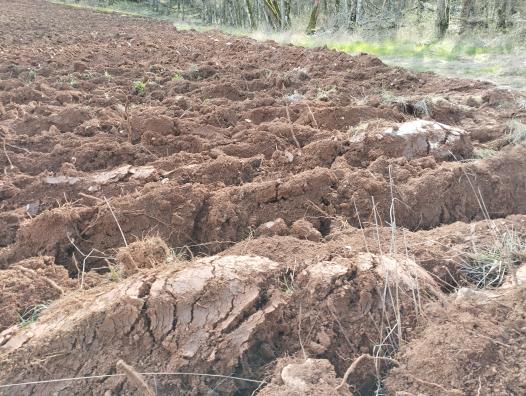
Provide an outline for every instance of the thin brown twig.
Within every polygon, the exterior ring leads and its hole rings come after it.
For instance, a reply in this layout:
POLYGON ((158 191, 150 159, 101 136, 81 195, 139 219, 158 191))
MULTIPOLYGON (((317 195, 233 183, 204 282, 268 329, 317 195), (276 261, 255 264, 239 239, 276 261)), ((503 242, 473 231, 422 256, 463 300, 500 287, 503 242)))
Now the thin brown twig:
POLYGON ((40 275, 35 271, 31 269, 25 267, 21 265, 16 265, 12 268, 17 268, 28 275, 34 276, 38 276, 47 283, 53 288, 57 290, 60 294, 64 294, 64 290, 55 282, 46 276, 40 275))
POLYGON ((126 238, 118 220, 109 202, 105 196, 103 198, 109 209, 115 221, 123 239, 125 246, 128 247, 128 244, 126 238))
POLYGON ((17 149, 21 150, 29 154, 31 154, 31 151, 25 148, 10 144, 6 143, 6 146, 17 149))
POLYGON ((129 99, 130 98, 126 97, 125 108, 125 115, 126 119, 127 133, 128 143, 132 144, 133 138, 131 123, 131 121, 129 111, 129 99))
POLYGON ((84 257, 82 264, 81 274, 80 289, 83 289, 84 279, 85 273, 86 261, 91 255, 94 251, 94 249, 90 249, 92 250, 84 257))
POLYGON ((80 192, 77 194, 83 197, 95 200, 101 202, 105 201, 104 200, 95 196, 87 194, 80 192))
POLYGON ((362 224, 361 218, 356 204, 356 202, 353 198, 353 203, 356 215, 359 223, 359 227, 361 231, 367 253, 370 253, 363 225, 362 224))
POLYGON ((310 114, 311 117, 317 130, 319 130, 319 128, 318 124, 310 107, 308 103, 306 103, 306 105, 310 114))
POLYGON ((6 139, 4 136, 3 143, 3 150, 6 157, 10 165, 10 168, 11 170, 15 168, 7 152, 6 145, 6 139))
POLYGON ((398 365, 399 363, 395 360, 391 358, 385 357, 375 357, 369 354, 362 354, 352 362, 352 363, 346 371, 343 377, 341 382, 335 389, 336 391, 342 388, 347 382, 348 378, 356 369, 361 362, 366 359, 376 360, 377 359, 386 360, 398 365))
POLYGON ((331 307, 327 304, 328 311, 329 311, 339 326, 342 334, 348 344, 352 349, 353 347, 353 346, 350 340, 347 336, 346 332, 341 322, 337 316, 333 311, 331 307))
MULTIPOLYGON (((111 378, 127 376, 123 373, 117 373, 115 374, 107 374, 86 376, 78 377, 64 378, 44 380, 5 384, 0 384, 0 389, 21 386, 44 384, 52 383, 73 381, 95 379, 111 378)), ((238 381, 243 381, 252 383, 263 384, 267 381, 262 381, 234 376, 230 376, 218 374, 212 374, 189 372, 142 372, 144 373, 137 373, 144 376, 189 376, 215 378, 225 378, 238 381)))
POLYGON ((298 336, 300 345, 304 359, 305 360, 307 360, 307 356, 304 347, 301 334, 302 314, 302 306, 301 301, 299 306, 298 325, 298 336))
POLYGON ((461 391, 457 389, 448 389, 443 386, 439 384, 421 379, 411 374, 405 372, 401 372, 401 374, 413 380, 422 384, 440 389, 447 394, 454 393, 452 394, 464 395, 464 392, 461 391))
POLYGON ((294 132, 293 124, 291 119, 290 114, 288 107, 288 105, 285 106, 287 116, 289 123, 291 134, 292 137, 296 145, 301 152, 301 146, 294 132))
POLYGON ((123 360, 119 360, 116 364, 117 371, 126 375, 128 381, 134 385, 142 396, 155 396, 155 394, 148 385, 141 374, 136 371, 133 367, 127 364, 123 360))

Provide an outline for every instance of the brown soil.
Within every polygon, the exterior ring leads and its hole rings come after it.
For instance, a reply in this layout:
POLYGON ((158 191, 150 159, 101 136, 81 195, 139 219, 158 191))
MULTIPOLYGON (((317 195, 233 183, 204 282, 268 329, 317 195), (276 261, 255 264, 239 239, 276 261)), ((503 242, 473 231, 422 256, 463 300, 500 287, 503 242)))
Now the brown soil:
POLYGON ((438 395, 451 394, 461 394, 514 395, 523 394, 526 390, 525 370, 526 348, 523 341, 526 334, 525 319, 525 289, 521 288, 514 290, 509 289, 495 293, 485 293, 480 291, 462 290, 455 300, 447 301, 445 305, 431 305, 428 309, 426 322, 413 340, 402 348, 399 354, 400 366, 391 371, 386 382, 388 388, 393 394, 397 390, 404 390, 414 394, 438 395), (442 364, 436 362, 448 362, 442 364))
MULTIPOLYGON (((520 94, 475 81, 446 79, 389 67, 370 55, 351 56, 326 49, 306 49, 228 36, 218 32, 179 31, 167 23, 63 7, 39 0, 1 1, 0 32, 0 284, 0 384, 116 373, 119 359, 139 372, 186 372, 244 377, 265 383, 187 375, 144 375, 144 382, 158 394, 250 394, 257 389, 263 394, 373 394, 381 377, 386 391, 415 393, 524 394, 522 370, 524 325, 523 285, 499 290, 486 305, 456 298, 474 285, 463 269, 473 250, 495 245, 501 236, 513 231, 519 240, 526 236, 526 147, 509 144, 507 122, 512 119, 526 121, 520 94), (378 347, 393 360, 364 360, 336 390, 352 361, 364 354, 378 355, 378 347), (488 159, 474 159, 474 149, 496 147, 500 150, 488 159)), ((0 388, 2 394, 148 394, 129 373, 102 378, 0 388)), ((525 260, 522 253, 513 258, 513 267, 525 260)))

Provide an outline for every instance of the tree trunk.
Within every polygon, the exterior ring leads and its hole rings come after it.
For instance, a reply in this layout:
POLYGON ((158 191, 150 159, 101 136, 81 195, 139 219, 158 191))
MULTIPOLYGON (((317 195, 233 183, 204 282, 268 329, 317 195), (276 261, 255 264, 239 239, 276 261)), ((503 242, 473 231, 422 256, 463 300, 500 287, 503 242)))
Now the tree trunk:
POLYGON ((349 18, 350 26, 348 26, 352 29, 354 26, 356 22, 357 16, 357 0, 349 0, 349 18))
POLYGON ((498 0, 497 5, 497 29, 504 30, 511 26, 511 22, 512 0, 498 0))
POLYGON ((474 9, 475 1, 473 0, 463 0, 461 12, 461 16, 460 33, 462 34, 468 29, 469 25, 469 20, 470 16, 474 13, 474 9))
POLYGON ((417 15, 419 18, 420 20, 420 16, 423 14, 424 10, 424 0, 416 0, 417 15))
POLYGON ((436 30, 437 37, 442 40, 449 26, 449 0, 437 0, 436 18, 435 22, 436 30))
POLYGON ((255 29, 257 26, 254 17, 253 7, 250 1, 251 0, 244 0, 245 7, 249 20, 249 22, 251 29, 255 29))
POLYGON ((363 0, 356 0, 356 23, 358 26, 362 22, 364 15, 364 9, 363 0))
POLYGON ((280 0, 280 25, 282 29, 286 26, 286 22, 285 9, 285 0, 280 0))
POLYGON ((275 30, 280 30, 282 27, 282 19, 280 7, 277 0, 265 0, 264 3, 265 7, 265 11, 267 15, 272 28, 275 30))
POLYGON ((314 6, 312 10, 306 32, 308 34, 314 34, 316 31, 317 22, 319 11, 320 4, 320 0, 314 0, 314 6))

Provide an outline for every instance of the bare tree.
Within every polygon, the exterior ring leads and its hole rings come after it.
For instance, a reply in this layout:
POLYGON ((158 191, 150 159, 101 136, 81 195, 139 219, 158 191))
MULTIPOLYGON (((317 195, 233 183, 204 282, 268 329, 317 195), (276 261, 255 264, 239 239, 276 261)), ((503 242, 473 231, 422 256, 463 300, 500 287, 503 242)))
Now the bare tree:
POLYGON ((435 23, 436 29, 436 33, 439 39, 443 38, 449 27, 449 19, 450 13, 449 4, 449 0, 437 0, 436 17, 435 23))
POLYGON ((312 34, 316 32, 317 23, 319 12, 320 4, 320 0, 314 0, 313 7, 310 16, 308 25, 306 30, 307 34, 312 34))
POLYGON ((497 5, 496 9, 497 13, 497 28, 503 30, 507 29, 511 24, 511 17, 512 9, 513 5, 512 0, 497 0, 497 5))
POLYGON ((244 0, 244 3, 249 22, 251 29, 256 29, 257 25, 254 16, 254 12, 252 4, 250 0, 244 0))
POLYGON ((469 25, 469 18, 471 17, 475 10, 475 0, 463 0, 462 5, 461 12, 460 33, 464 32, 468 29, 469 25))

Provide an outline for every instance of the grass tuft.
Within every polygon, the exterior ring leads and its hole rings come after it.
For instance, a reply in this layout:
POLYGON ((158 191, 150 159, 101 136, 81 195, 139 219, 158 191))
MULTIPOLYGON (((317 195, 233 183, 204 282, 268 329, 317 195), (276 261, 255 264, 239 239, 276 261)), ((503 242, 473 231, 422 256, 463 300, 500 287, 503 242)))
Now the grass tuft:
POLYGON ((489 158, 497 154, 498 152, 499 151, 489 148, 478 148, 474 150, 474 158, 477 159, 484 159, 489 158))
POLYGON ((526 142, 526 125, 520 121, 515 119, 508 122, 508 127, 509 133, 510 143, 514 145, 522 144, 526 142))
POLYGON ((37 321, 43 311, 49 307, 49 303, 43 303, 35 305, 34 307, 25 310, 21 315, 19 314, 20 321, 18 325, 22 328, 26 327, 33 323, 37 321))
POLYGON ((146 87, 145 83, 141 81, 134 81, 132 85, 134 93, 141 96, 144 95, 146 87))
POLYGON ((489 246, 484 246, 480 248, 474 247, 472 252, 469 252, 461 266, 461 270, 467 277, 469 281, 475 284, 477 288, 496 287, 502 285, 506 275, 513 271, 515 266, 520 263, 526 252, 526 241, 516 232, 512 230, 508 230, 503 233, 495 243, 489 246))
POLYGON ((183 79, 182 75, 176 72, 176 73, 173 74, 171 78, 172 81, 178 81, 183 79))

